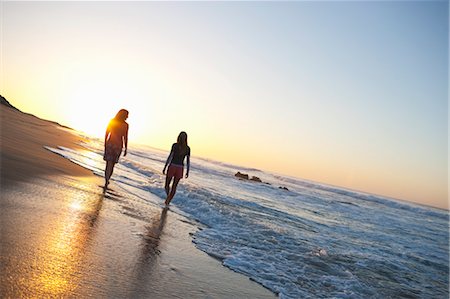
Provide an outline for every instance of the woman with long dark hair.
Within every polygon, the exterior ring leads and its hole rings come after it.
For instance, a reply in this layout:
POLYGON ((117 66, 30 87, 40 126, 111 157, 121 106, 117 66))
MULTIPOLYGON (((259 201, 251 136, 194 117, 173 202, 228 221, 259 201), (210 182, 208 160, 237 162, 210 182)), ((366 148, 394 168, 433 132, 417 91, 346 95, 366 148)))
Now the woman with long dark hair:
POLYGON ((104 189, 108 188, 109 181, 114 169, 115 164, 118 163, 123 147, 124 149, 124 153, 123 157, 127 155, 128 131, 129 126, 126 120, 128 117, 129 112, 125 109, 121 109, 116 115, 109 123, 107 127, 105 135, 104 148, 104 155, 103 159, 106 161, 105 174, 105 182, 104 189))
POLYGON ((190 164, 190 148, 187 142, 187 133, 183 131, 178 134, 177 142, 172 145, 171 151, 168 157, 163 170, 163 174, 166 174, 166 169, 169 164, 169 166, 166 177, 165 184, 166 197, 165 204, 169 205, 176 192, 177 186, 180 180, 183 176, 184 164, 184 158, 186 157, 187 166, 185 178, 188 178, 189 174, 190 164), (170 185, 173 178, 173 183, 171 188, 170 185))

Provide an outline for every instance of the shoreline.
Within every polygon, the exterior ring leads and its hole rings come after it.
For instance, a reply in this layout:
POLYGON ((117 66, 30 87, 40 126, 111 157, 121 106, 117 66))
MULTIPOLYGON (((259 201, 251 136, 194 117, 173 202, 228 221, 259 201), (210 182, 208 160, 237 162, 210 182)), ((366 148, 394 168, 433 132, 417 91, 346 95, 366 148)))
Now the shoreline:
MULTIPOLYGON (((172 210, 167 210, 128 193, 112 182, 111 189, 104 193, 102 187, 103 179, 86 169, 44 148, 61 146, 79 149, 80 137, 54 123, 0 105, 2 121, 1 140, 1 188, 0 213, 2 221, 1 292, 6 297, 92 297, 188 298, 276 298, 275 294, 247 277, 226 267, 219 261, 195 247, 191 237, 199 227, 172 210)), ((155 201, 163 201, 154 195, 148 194, 155 201)))

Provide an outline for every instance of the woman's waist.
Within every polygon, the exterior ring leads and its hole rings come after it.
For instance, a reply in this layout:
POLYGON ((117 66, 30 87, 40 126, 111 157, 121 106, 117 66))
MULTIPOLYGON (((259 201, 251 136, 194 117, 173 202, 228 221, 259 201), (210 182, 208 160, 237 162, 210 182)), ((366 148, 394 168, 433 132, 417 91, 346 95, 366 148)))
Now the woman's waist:
POLYGON ((175 164, 177 163, 172 163, 168 166, 183 168, 184 166, 185 165, 175 164))
POLYGON ((118 148, 116 149, 121 149, 123 148, 122 143, 119 142, 119 143, 111 141, 107 141, 105 145, 105 146, 109 147, 118 148))

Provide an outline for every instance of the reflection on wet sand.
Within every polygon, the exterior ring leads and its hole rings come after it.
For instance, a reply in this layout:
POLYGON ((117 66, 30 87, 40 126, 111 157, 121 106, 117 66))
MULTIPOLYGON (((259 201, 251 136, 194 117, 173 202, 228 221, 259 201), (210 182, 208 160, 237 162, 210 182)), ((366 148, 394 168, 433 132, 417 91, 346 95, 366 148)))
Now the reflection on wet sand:
POLYGON ((163 208, 159 217, 155 217, 151 223, 147 228, 147 232, 144 236, 144 242, 142 248, 142 260, 147 260, 154 257, 155 255, 161 253, 158 249, 159 242, 160 240, 160 236, 163 230, 166 220, 168 208, 163 208))
MULTIPOLYGON (((83 275, 81 267, 87 244, 91 238, 103 201, 103 195, 92 196, 89 192, 83 192, 71 192, 65 195, 71 197, 66 200, 66 209, 60 213, 60 216, 47 226, 49 230, 42 234, 38 253, 30 263, 33 269, 27 283, 27 288, 32 295, 39 294, 39 297, 63 297, 74 295, 74 291, 79 287, 79 280, 83 275)), ((81 186, 73 186, 77 189, 81 186)))
POLYGON ((159 246, 161 235, 163 232, 167 217, 168 207, 162 209, 159 215, 155 213, 154 217, 150 223, 146 228, 141 245, 140 254, 134 270, 135 286, 130 297, 142 296, 145 292, 148 282, 153 274, 153 268, 160 253, 159 246))

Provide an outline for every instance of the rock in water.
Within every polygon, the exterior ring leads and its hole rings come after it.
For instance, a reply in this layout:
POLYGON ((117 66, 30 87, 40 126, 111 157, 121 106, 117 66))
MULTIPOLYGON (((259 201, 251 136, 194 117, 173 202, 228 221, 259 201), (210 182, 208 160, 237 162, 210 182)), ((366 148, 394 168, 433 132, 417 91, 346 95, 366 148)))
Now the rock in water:
POLYGON ((252 178, 250 180, 258 182, 262 182, 260 178, 255 176, 252 176, 252 178))
POLYGON ((249 178, 248 174, 246 174, 240 173, 239 171, 234 175, 239 178, 248 180, 249 178))

